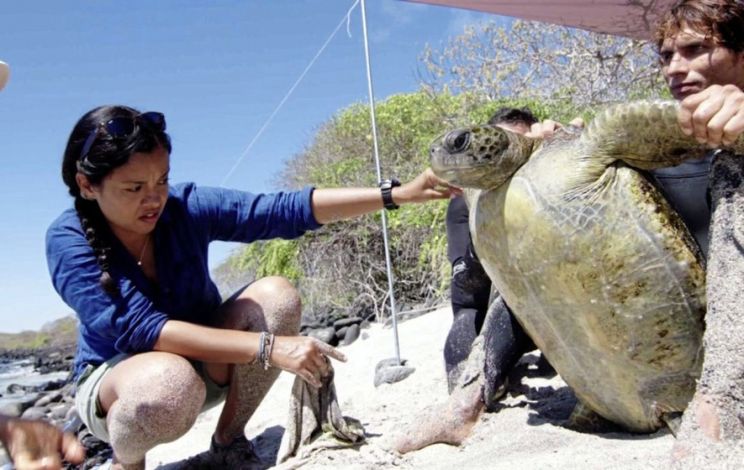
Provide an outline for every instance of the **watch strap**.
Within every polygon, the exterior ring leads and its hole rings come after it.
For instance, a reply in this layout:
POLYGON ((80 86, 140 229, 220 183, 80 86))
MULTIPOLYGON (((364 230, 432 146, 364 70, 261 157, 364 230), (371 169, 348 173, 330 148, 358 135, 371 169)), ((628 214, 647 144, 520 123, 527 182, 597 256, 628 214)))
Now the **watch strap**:
POLYGON ((392 188, 401 186, 401 182, 394 178, 382 180, 379 184, 381 191, 384 208, 388 210, 394 210, 400 207, 393 201, 392 194, 392 188))

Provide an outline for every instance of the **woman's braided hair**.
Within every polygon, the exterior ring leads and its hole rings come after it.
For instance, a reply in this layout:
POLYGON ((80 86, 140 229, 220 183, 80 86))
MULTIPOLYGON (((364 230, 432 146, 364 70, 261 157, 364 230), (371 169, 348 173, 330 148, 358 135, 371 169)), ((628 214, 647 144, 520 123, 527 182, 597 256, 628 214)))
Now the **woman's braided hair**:
POLYGON ((119 293, 117 285, 110 272, 110 255, 113 235, 105 218, 96 201, 83 198, 76 179, 77 172, 83 174, 92 185, 99 185, 110 172, 127 163, 133 153, 148 153, 162 146, 169 154, 172 149, 169 136, 163 131, 155 129, 138 119, 135 132, 127 138, 115 139, 103 132, 98 135, 86 155, 81 155, 84 144, 92 132, 97 132, 101 124, 120 117, 135 119, 142 113, 132 108, 124 106, 101 106, 90 111, 81 117, 75 126, 68 140, 62 163, 62 178, 68 188, 69 194, 75 198, 74 205, 81 223, 86 239, 96 255, 101 271, 100 283, 105 292, 113 296, 119 293))

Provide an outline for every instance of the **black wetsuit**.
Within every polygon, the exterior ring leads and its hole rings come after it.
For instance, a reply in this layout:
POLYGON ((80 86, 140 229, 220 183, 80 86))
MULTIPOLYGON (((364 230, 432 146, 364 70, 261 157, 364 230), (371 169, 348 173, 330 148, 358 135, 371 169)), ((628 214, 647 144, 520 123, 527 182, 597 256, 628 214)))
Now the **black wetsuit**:
POLYGON ((699 160, 689 160, 677 166, 658 169, 651 172, 656 184, 683 220, 698 244, 705 258, 707 259, 709 240, 709 229, 711 214, 709 191, 709 175, 711 164, 716 152, 711 152, 699 160))
MULTIPOLYGON (((488 307, 491 294, 491 283, 475 253, 470 235, 468 221, 468 209, 463 196, 451 199, 448 207, 446 222, 448 241, 448 257, 452 265, 451 298, 453 313, 453 323, 447 337, 444 348, 444 354, 449 390, 453 390, 459 374, 458 366, 466 360, 470 352, 472 343, 481 331, 488 307)), ((490 407, 491 401, 488 397, 494 396, 500 388, 506 375, 524 353, 535 349, 535 345, 515 319, 505 303, 499 299, 491 318, 491 325, 485 338, 486 360, 486 389, 484 395, 486 403, 490 407)))
POLYGON ((473 342, 480 332, 488 306, 491 288, 491 282, 474 253, 468 225, 468 209, 463 197, 457 197, 450 200, 447 211, 446 222, 448 245, 448 258, 452 267, 451 292, 451 301, 453 313, 453 321, 444 346, 444 356, 449 388, 451 393, 458 373, 457 366, 467 359, 473 342))
MULTIPOLYGON (((453 323, 445 342, 444 355, 449 387, 451 392, 457 379, 459 365, 467 358, 474 340, 481 330, 488 307, 491 284, 475 253, 470 236, 467 205, 462 197, 451 199, 447 213, 448 257, 452 265, 451 298, 453 313, 453 323)), ((677 166, 654 170, 647 175, 659 188, 687 225, 706 258, 708 250, 708 233, 711 214, 708 194, 710 165, 713 157, 713 152, 702 159, 685 162, 677 166)), ((500 301, 494 308, 494 313, 485 340, 486 355, 484 399, 488 408, 493 404, 490 398, 502 385, 506 376, 523 354, 536 347, 513 316, 507 305, 500 301)))

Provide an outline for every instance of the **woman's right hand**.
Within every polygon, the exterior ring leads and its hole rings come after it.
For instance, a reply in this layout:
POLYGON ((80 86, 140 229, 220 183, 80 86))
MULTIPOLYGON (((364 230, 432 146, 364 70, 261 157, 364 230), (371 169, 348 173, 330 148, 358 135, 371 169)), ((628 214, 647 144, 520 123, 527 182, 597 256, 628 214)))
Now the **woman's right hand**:
POLYGON ((322 384, 321 378, 327 376, 331 370, 328 356, 345 363, 347 359, 345 355, 333 347, 314 338, 302 336, 275 336, 270 358, 271 365, 299 376, 312 386, 320 388, 322 384))

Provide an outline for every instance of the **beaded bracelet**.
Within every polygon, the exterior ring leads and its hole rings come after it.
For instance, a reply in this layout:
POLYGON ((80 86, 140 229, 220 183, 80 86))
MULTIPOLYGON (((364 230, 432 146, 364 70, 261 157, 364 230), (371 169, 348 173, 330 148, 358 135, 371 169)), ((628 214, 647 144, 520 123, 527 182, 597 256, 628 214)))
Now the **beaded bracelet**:
POLYGON ((274 334, 269 334, 268 340, 268 344, 265 348, 265 353, 264 357, 263 366, 264 370, 268 370, 271 365, 270 363, 270 359, 273 348, 274 342, 274 334))
POLYGON ((262 364, 265 371, 271 366, 270 361, 271 353, 273 349, 274 339, 274 334, 269 333, 264 331, 265 332, 261 332, 259 339, 259 346, 257 358, 258 362, 262 364))
POLYGON ((258 349, 257 358, 256 358, 259 363, 263 364, 264 360, 265 352, 265 341, 267 333, 266 332, 262 332, 260 333, 258 349))

